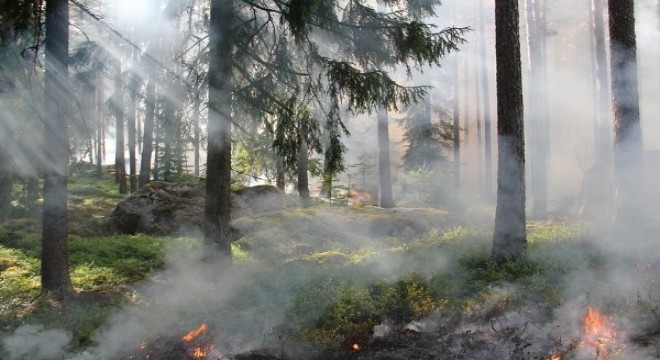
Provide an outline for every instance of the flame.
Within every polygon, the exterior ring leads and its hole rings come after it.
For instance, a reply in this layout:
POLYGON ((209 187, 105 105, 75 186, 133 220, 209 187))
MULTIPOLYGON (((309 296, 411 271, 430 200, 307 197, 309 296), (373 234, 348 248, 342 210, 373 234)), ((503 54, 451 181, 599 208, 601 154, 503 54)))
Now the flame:
POLYGON ((200 326, 192 330, 182 337, 184 343, 188 344, 187 352, 190 357, 196 359, 223 359, 219 354, 216 358, 215 350, 211 340, 208 335, 199 337, 208 331, 208 327, 206 323, 202 323, 200 326))
POLYGON ((365 205, 370 204, 372 200, 372 196, 370 192, 351 189, 349 194, 353 205, 365 205))
POLYGON ((588 314, 583 318, 584 332, 587 340, 594 342, 611 341, 615 340, 616 332, 608 325, 604 316, 597 311, 590 307, 588 307, 588 314))
POLYGON ((197 359, 206 357, 207 353, 205 350, 200 347, 197 347, 192 350, 192 356, 197 359))
POLYGON ((561 356, 557 354, 554 354, 549 358, 546 360, 561 360, 561 356))
POLYGON ((590 307, 588 307, 587 315, 583 317, 584 335, 584 341, 582 345, 594 349, 596 358, 600 356, 607 356, 611 353, 615 353, 622 348, 616 345, 616 333, 609 323, 608 319, 597 311, 590 307))
POLYGON ((360 345, 356 343, 352 345, 352 349, 355 351, 360 351, 361 349, 360 345))
POLYGON ((192 342, 196 337, 205 332, 208 330, 208 325, 207 327, 206 323, 202 323, 198 328, 192 330, 182 337, 182 340, 187 343, 192 342))

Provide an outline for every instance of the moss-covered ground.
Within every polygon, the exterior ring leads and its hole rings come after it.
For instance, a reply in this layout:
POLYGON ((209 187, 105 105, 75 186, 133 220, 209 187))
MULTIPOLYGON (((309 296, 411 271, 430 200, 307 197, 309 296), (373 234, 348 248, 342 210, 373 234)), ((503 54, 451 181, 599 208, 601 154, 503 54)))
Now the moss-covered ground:
MULTIPOLYGON (((474 225, 448 212, 432 209, 403 209, 393 212, 368 207, 344 208, 322 206, 235 220, 240 236, 234 245, 235 266, 249 274, 234 291, 234 296, 212 314, 224 332, 263 333, 264 338, 293 341, 336 352, 350 349, 351 344, 369 341, 376 325, 386 323, 391 327, 404 326, 414 320, 431 319, 445 327, 469 318, 484 322, 497 313, 520 310, 530 305, 555 309, 581 293, 572 281, 580 274, 601 272, 608 267, 607 257, 578 224, 566 222, 530 223, 528 256, 525 261, 496 264, 490 260, 491 224, 474 225), (246 324, 246 310, 253 314, 276 314, 287 319, 270 328, 257 321, 246 324), (503 297, 501 289, 516 289, 503 297)), ((73 335, 70 347, 73 351, 92 345, 95 333, 113 314, 128 308, 145 306, 137 285, 166 281, 160 275, 156 279, 153 274, 170 266, 173 254, 200 252, 201 239, 189 237, 168 238, 143 235, 128 236, 114 234, 106 227, 107 219, 117 202, 122 199, 109 175, 104 179, 96 179, 82 171, 72 177, 70 184, 70 269, 73 282, 79 296, 67 305, 39 295, 40 222, 38 216, 15 218, 0 226, 0 338, 22 324, 43 324, 50 328, 68 329, 73 335)), ((636 304, 635 312, 657 316, 660 300, 657 278, 649 275, 647 297, 636 304)))

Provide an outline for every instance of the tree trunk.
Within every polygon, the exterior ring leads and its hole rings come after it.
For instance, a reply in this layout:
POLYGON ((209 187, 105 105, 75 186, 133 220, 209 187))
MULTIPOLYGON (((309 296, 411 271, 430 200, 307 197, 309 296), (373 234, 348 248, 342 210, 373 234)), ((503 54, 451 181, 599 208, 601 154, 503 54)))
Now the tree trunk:
POLYGON ((115 161, 115 178, 117 183, 119 183, 119 194, 125 194, 128 192, 128 188, 126 180, 125 159, 124 150, 125 146, 124 139, 124 112, 123 89, 121 69, 121 62, 118 60, 116 64, 115 72, 114 87, 115 87, 112 99, 112 107, 115 119, 116 127, 116 138, 115 161))
POLYGON ((629 225, 639 220, 643 164, 642 161, 643 151, 640 121, 635 25, 634 0, 608 0, 611 66, 612 96, 614 111, 614 167, 616 191, 616 216, 619 223, 629 225))
POLYGON ((461 178, 460 174, 461 166, 460 164, 461 160, 461 151, 460 147, 461 135, 459 112, 459 66, 458 59, 455 58, 453 80, 453 124, 452 128, 453 142, 453 187, 457 194, 460 189, 460 184, 461 178))
POLYGON ((135 65, 137 61, 137 54, 134 48, 132 56, 132 67, 129 73, 130 78, 129 82, 127 112, 127 134, 128 140, 129 162, 130 192, 135 192, 137 189, 137 171, 136 164, 137 160, 136 155, 136 113, 139 79, 134 70, 135 65))
MULTIPOLYGON (((13 180, 12 177, 7 170, 7 165, 5 160, 1 158, 0 159, 0 169, 2 169, 2 173, 0 173, 0 225, 8 220, 9 220, 11 212, 11 197, 13 180)), ((0 158, 3 155, 0 153, 0 158)))
POLYGON ((85 113, 88 122, 87 126, 89 131, 85 133, 88 135, 87 144, 87 152, 89 163, 94 165, 95 155, 95 149, 97 108, 96 109, 97 101, 97 91, 96 87, 97 83, 95 80, 96 74, 92 73, 88 82, 88 84, 83 85, 83 89, 85 92, 85 96, 86 104, 85 113))
POLYGON ((210 32, 209 36, 210 52, 209 79, 209 109, 208 132, 207 168, 204 239, 206 260, 218 260, 225 266, 230 266, 232 261, 231 246, 231 231, 230 227, 231 213, 231 104, 232 78, 232 60, 231 56, 233 45, 232 29, 234 20, 233 0, 212 0, 210 14, 210 32))
POLYGON ((608 71, 606 41, 605 36, 605 28, 603 0, 590 0, 591 4, 592 36, 592 46, 594 75, 595 117, 595 153, 596 161, 608 163, 612 162, 612 142, 611 133, 612 129, 610 84, 608 71))
POLYGON ((194 161, 194 175, 199 177, 200 173, 200 157, 201 139, 200 116, 200 106, 201 106, 199 97, 196 97, 194 101, 193 126, 193 133, 194 161))
MULTIPOLYGON (((6 221, 10 218, 11 206, 12 174, 10 157, 9 150, 0 146, 0 224, 6 221)), ((5 48, 15 43, 14 27, 13 23, 7 19, 3 19, 0 23, 0 51, 5 51, 5 48)), ((0 130, 5 133, 4 124, 0 124, 0 130)), ((5 88, 0 88, 0 94, 6 90, 5 88)))
POLYGON ((0 46, 4 47, 15 43, 16 39, 16 34, 14 28, 14 24, 12 20, 7 18, 3 18, 0 24, 0 46))
POLYGON ((492 191, 493 187, 492 180, 492 142, 491 131, 492 127, 491 122, 490 94, 487 64, 486 39, 485 34, 484 1, 482 0, 481 3, 479 18, 480 38, 479 42, 480 50, 481 75, 483 102, 484 130, 484 179, 484 198, 487 202, 492 200, 492 191))
POLYGON ((103 176, 103 165, 102 167, 103 159, 104 123, 104 108, 105 106, 103 96, 103 78, 100 73, 96 73, 96 98, 95 100, 96 126, 96 177, 100 180, 103 176))
POLYGON ((333 179, 334 175, 328 168, 327 158, 325 159, 326 163, 324 165, 324 171, 322 175, 321 192, 328 200, 330 204, 332 204, 333 184, 333 179))
POLYGON ((463 134, 462 138, 463 146, 469 147, 470 136, 471 116, 471 103, 470 94, 472 90, 469 85, 470 73, 471 69, 469 60, 465 59, 463 61, 464 66, 463 91, 463 102, 464 106, 463 113, 463 117, 464 119, 462 132, 463 134))
POLYGON ((533 217, 537 219, 547 219, 547 191, 549 135, 546 94, 547 94, 546 77, 545 42, 546 30, 544 14, 544 0, 526 0, 526 13, 528 55, 529 77, 528 118, 531 128, 530 136, 531 168, 532 209, 533 217))
POLYGON ((176 170, 176 143, 177 141, 175 105, 173 101, 166 96, 162 97, 162 109, 161 124, 162 148, 160 160, 160 169, 163 181, 173 181, 176 170))
POLYGON ((154 143, 153 138, 156 101, 156 76, 151 74, 146 86, 145 111, 145 115, 143 135, 143 142, 141 158, 141 165, 139 183, 139 187, 142 187, 148 183, 150 179, 151 169, 151 163, 154 143))
POLYGON ((39 197, 39 178, 35 176, 30 176, 26 178, 26 206, 31 215, 36 215, 36 202, 39 197))
POLYGON ((284 192, 286 187, 285 178, 285 172, 284 161, 282 157, 278 154, 276 152, 276 175, 275 173, 276 181, 276 187, 284 192))
MULTIPOLYGON (((105 124, 101 127, 102 133, 101 137, 102 139, 101 146, 102 150, 102 155, 103 159, 106 159, 107 155, 106 150, 106 136, 107 128, 105 124)), ((103 113, 105 117, 105 112, 103 112, 103 113)))
MULTIPOLYGON (((390 156, 389 124, 387 110, 382 107, 377 113, 378 156, 378 166, 379 188, 379 206, 383 208, 390 208, 394 206, 392 192, 391 169, 390 156)), ((366 191, 366 186, 362 189, 366 191)))
POLYGON ((162 156, 161 153, 161 148, 163 141, 162 129, 163 125, 162 115, 163 101, 162 96, 157 95, 154 107, 154 135, 153 154, 153 158, 152 175, 154 180, 161 180, 163 176, 160 176, 161 161, 160 160, 162 156))
POLYGON ((300 201, 301 207, 308 207, 310 204, 310 196, 308 178, 308 147, 307 142, 303 139, 301 139, 298 157, 297 170, 298 177, 297 180, 297 185, 300 201))
POLYGON ((481 67, 483 62, 475 49, 475 58, 480 59, 475 62, 475 84, 474 91, 475 89, 476 112, 476 129, 477 151, 477 189, 478 193, 482 199, 485 199, 485 194, 484 164, 485 157, 481 155, 484 153, 483 147, 482 124, 482 116, 481 97, 483 94, 480 90, 479 79, 481 78, 480 75, 483 70, 481 67))
POLYGON ((69 154, 69 139, 67 131, 69 112, 68 57, 69 27, 68 0, 49 0, 46 4, 46 27, 45 50, 46 55, 45 90, 46 95, 45 108, 48 117, 44 123, 44 137, 47 162, 44 177, 44 190, 41 268, 41 285, 43 293, 50 293, 61 299, 65 299, 74 290, 69 276, 68 255, 67 196, 69 154))
POLYGON ((497 200, 492 254, 493 260, 499 263, 521 259, 526 253, 525 178, 524 166, 525 162, 524 140, 523 102, 519 31, 518 0, 495 0, 496 41, 496 57, 498 136, 497 200))
POLYGON ((180 108, 177 104, 175 109, 174 107, 175 133, 175 154, 176 174, 176 178, 180 179, 183 177, 185 169, 187 166, 187 159, 185 155, 185 151, 187 143, 186 138, 188 138, 184 135, 183 126, 183 122, 180 108))

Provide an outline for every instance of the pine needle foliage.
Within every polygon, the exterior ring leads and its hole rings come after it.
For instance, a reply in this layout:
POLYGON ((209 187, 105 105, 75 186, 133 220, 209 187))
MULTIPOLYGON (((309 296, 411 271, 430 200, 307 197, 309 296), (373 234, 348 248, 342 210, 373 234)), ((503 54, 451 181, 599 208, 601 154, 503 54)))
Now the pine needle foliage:
POLYGON ((429 16, 433 16, 440 2, 436 0, 386 0, 379 3, 390 7, 389 11, 378 11, 366 0, 337 1, 303 0, 234 0, 234 9, 236 26, 233 32, 232 70, 234 123, 249 119, 263 123, 265 129, 274 132, 274 148, 289 166, 295 166, 301 141, 305 139, 311 151, 323 156, 333 172, 343 171, 343 154, 345 150, 341 138, 349 135, 344 124, 344 114, 370 112, 380 107, 394 110, 420 102, 427 94, 428 88, 420 86, 407 86, 394 81, 389 72, 402 65, 409 75, 430 65, 439 65, 443 56, 458 49, 468 28, 454 28, 439 29, 423 20, 429 16))

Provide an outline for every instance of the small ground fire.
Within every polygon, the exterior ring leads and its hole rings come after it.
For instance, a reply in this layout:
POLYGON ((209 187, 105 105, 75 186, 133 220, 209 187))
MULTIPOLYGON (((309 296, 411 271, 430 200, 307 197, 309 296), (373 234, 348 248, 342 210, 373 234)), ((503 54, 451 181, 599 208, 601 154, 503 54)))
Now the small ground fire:
POLYGON ((206 323, 202 323, 198 328, 192 330, 182 337, 182 340, 187 343, 191 342, 197 337, 201 334, 206 332, 207 330, 208 332, 208 327, 206 323))
POLYGON ((200 326, 192 330, 182 337, 182 341, 188 346, 187 349, 188 356, 194 359, 219 360, 224 358, 216 352, 211 338, 208 334, 209 329, 207 323, 202 323, 200 326))
POLYGON ((580 346, 589 352, 594 355, 595 359, 603 359, 614 356, 622 350, 623 346, 617 343, 616 338, 616 333, 610 319, 591 307, 588 307, 587 314, 583 318, 583 338, 580 346))

